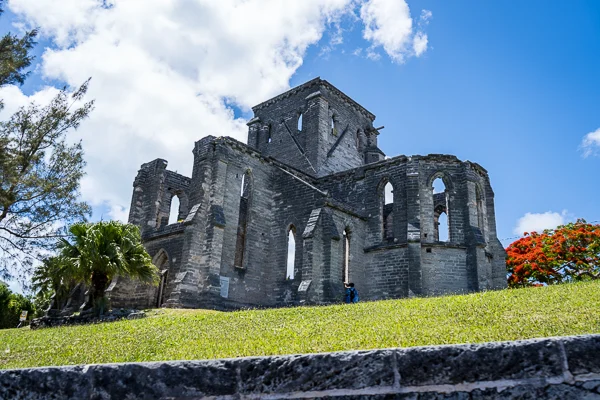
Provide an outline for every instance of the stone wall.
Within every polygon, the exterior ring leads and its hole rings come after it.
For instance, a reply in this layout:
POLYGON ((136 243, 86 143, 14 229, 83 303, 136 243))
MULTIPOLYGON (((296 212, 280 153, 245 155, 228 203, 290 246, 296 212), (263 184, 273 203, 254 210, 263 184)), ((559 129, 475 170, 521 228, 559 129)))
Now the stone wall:
POLYGON ((129 221, 142 229, 144 243, 155 263, 164 274, 162 286, 154 288, 118 278, 108 291, 114 306, 145 307, 155 306, 228 309, 340 302, 343 298, 343 280, 354 281, 363 300, 472 292, 506 287, 504 250, 496 235, 494 197, 487 171, 477 164, 450 155, 402 156, 386 159, 377 146, 378 131, 372 126, 375 116, 326 81, 316 78, 254 107, 255 117, 249 122, 248 145, 227 137, 205 137, 195 143, 191 179, 167 169, 167 161, 160 159, 142 165, 135 180, 129 221), (293 279, 287 279, 288 234, 294 232, 296 246, 293 279), (439 241, 438 217, 447 213, 449 240, 439 241), (173 196, 180 197, 179 222, 167 221, 173 196), (434 195, 432 185, 437 177, 443 180, 447 190, 434 195), (393 203, 385 205, 385 184, 393 186, 393 203), (242 197, 242 181, 247 186, 242 197))
POLYGON ((561 399, 600 399, 600 335, 583 336, 469 345, 458 345, 299 355, 196 361, 184 361, 54 367, 0 371, 0 398, 17 399, 192 399, 208 397, 219 399, 261 398, 276 399, 306 398, 373 399, 409 399, 413 400, 436 399, 561 399))
POLYGON ((377 147, 377 133, 373 126, 374 115, 326 81, 316 78, 252 108, 255 116, 249 123, 248 145, 258 150, 263 154, 284 161, 289 165, 306 173, 319 177, 356 167, 372 161, 367 159, 366 152, 370 149, 376 149, 376 160, 383 159, 383 154, 377 147))

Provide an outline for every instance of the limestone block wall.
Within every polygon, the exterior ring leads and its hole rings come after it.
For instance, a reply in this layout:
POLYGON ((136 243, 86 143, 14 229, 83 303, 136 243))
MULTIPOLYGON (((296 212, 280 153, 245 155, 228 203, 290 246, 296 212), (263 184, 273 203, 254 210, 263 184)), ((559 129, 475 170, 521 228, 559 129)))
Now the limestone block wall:
MULTIPOLYGON (((248 124, 248 145, 229 138, 208 136, 195 143, 191 179, 167 170, 167 160, 157 159, 142 166, 134 182, 130 222, 140 226, 148 251, 167 273, 163 284, 146 304, 164 303, 171 307, 201 307, 229 309, 251 306, 273 306, 337 302, 343 299, 343 280, 348 279, 356 284, 364 300, 469 292, 506 287, 504 250, 496 235, 494 196, 487 171, 477 164, 448 155, 400 156, 385 160, 377 145, 378 134, 373 125, 375 116, 326 81, 316 78, 254 107, 255 116, 248 124), (295 240, 294 272, 288 280, 288 232, 293 232, 295 240), (168 224, 169 209, 174 195, 180 198, 179 223, 168 224), (448 241, 441 241, 439 222, 443 214, 448 215, 448 241), (432 186, 437 177, 444 182, 445 191, 434 194, 432 186), (385 186, 393 186, 393 203, 385 205, 385 186), (298 291, 302 281, 311 282, 306 291, 298 291)), ((123 281, 111 290, 117 305, 139 303, 145 289, 123 281), (122 293, 137 293, 129 303, 122 293)))
POLYGON ((256 117, 249 122, 248 145, 257 149, 264 155, 273 157, 306 173, 319 177, 359 166, 365 163, 365 151, 369 148, 377 148, 377 134, 372 125, 375 116, 326 81, 317 78, 252 108, 256 117))
POLYGON ((456 345, 313 354, 198 361, 183 361, 51 367, 0 371, 0 398, 13 399, 135 399, 180 398, 248 399, 259 398, 286 399, 296 398, 345 399, 473 399, 600 399, 600 335, 581 336, 467 345, 456 345))

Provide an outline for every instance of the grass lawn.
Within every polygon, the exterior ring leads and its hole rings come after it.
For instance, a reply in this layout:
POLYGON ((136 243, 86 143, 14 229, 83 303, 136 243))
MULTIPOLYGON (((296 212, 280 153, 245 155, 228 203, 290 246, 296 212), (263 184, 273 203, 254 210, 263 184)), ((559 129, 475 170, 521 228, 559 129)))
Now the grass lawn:
POLYGON ((0 330, 0 369, 56 365, 217 358, 413 346, 458 343, 470 343, 593 333, 600 333, 600 281, 548 287, 500 291, 457 296, 382 301, 345 305, 231 312, 227 313, 202 310, 155 310, 145 319, 100 324, 35 330, 19 329, 0 330))

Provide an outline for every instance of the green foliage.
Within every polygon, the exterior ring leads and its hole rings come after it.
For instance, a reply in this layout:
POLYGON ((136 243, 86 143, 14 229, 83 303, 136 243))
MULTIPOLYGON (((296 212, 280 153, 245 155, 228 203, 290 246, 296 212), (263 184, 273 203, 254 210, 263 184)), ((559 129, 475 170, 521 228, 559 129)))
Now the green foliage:
POLYGON ((541 233, 533 232, 525 232, 524 237, 514 242, 507 247, 507 269, 509 273, 508 281, 509 287, 539 286, 547 284, 553 284, 600 279, 600 224, 593 225, 588 223, 582 218, 573 223, 559 226, 553 230, 548 229, 541 233))
POLYGON ((72 265, 69 261, 59 256, 45 258, 42 263, 36 267, 32 279, 32 290, 36 293, 35 298, 35 304, 39 314, 48 309, 53 299, 55 308, 61 309, 67 301, 70 292, 75 286, 77 282, 71 269, 72 265))
MULTIPOLYGON (((24 33, 23 37, 19 37, 10 33, 5 34, 0 40, 0 86, 11 84, 23 84, 25 79, 29 73, 24 71, 30 66, 34 58, 30 53, 36 43, 35 39, 38 33, 35 29, 24 33)), ((0 15, 3 11, 2 6, 3 2, 0 0, 0 15)), ((3 105, 1 99, 0 101, 0 109, 3 105)))
POLYGON ((117 275, 129 277, 157 285, 159 281, 158 268, 152 264, 151 259, 142 244, 139 228, 134 225, 122 223, 118 221, 103 221, 95 223, 75 223, 69 229, 70 234, 69 240, 62 238, 59 242, 59 248, 61 255, 60 263, 64 264, 58 276, 78 282, 84 282, 92 287, 91 296, 93 305, 102 309, 104 292, 112 278, 117 275))
POLYGON ((110 323, 34 330, 9 330, 0 332, 0 368, 17 368, 56 365, 216 358, 286 354, 461 343, 472 343, 582 334, 600 333, 600 281, 565 285, 486 292, 467 295, 382 301, 343 305, 242 311, 225 313, 205 310, 155 310, 147 318, 110 323))
POLYGON ((20 294, 12 293, 6 285, 0 283, 0 329, 15 328, 19 323, 20 315, 22 311, 28 311, 28 319, 30 319, 34 313, 35 308, 31 300, 20 294))
MULTIPOLYGON (((41 254, 52 247, 55 238, 64 233, 62 227, 73 222, 84 220, 90 212, 90 207, 79 200, 79 184, 85 165, 81 143, 70 144, 66 140, 66 132, 77 128, 93 109, 93 102, 83 103, 83 99, 88 87, 89 79, 71 95, 65 87, 44 107, 33 103, 20 109, 6 121, 0 122, 0 277, 7 277, 16 272, 22 277, 27 274, 35 259, 41 259, 41 254)), ((22 84, 28 75, 27 69, 34 58, 30 53, 34 45, 37 31, 33 30, 25 33, 21 38, 9 33, 0 38, 0 86, 11 84, 22 84)))

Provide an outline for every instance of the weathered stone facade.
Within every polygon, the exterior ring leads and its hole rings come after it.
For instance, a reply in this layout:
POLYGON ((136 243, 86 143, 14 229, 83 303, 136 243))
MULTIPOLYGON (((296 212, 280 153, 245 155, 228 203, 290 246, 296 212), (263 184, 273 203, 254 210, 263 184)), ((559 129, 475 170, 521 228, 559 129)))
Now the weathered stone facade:
POLYGON ((508 342, 419 347, 331 353, 194 361, 106 364, 0 370, 0 398, 17 400, 52 399, 195 399, 207 398, 225 400, 250 399, 295 399, 460 400, 534 400, 600 400, 600 335, 548 338, 508 342))
POLYGON ((363 300, 369 300, 470 292, 506 287, 505 252, 496 235, 493 193, 486 170, 477 164, 448 155, 402 156, 387 159, 377 145, 378 130, 372 126, 375 116, 326 81, 317 78, 252 108, 256 117, 249 121, 248 145, 227 137, 204 137, 195 144, 192 177, 188 178, 167 170, 167 161, 158 159, 142 165, 135 180, 129 222, 140 226, 145 246, 162 273, 161 286, 154 288, 119 278, 110 285, 109 294, 114 307, 151 307, 156 306, 231 309, 252 306, 266 307, 337 302, 343 300, 343 280, 354 281, 363 300), (287 270, 288 236, 290 230, 295 238, 294 273, 287 270), (437 219, 444 213, 448 220, 448 239, 441 242, 437 219), (173 196, 180 198, 178 221, 167 221, 173 196), (433 194, 432 185, 436 178, 442 178, 446 191, 433 194), (385 204, 384 187, 389 183, 393 188, 393 202, 385 204))

